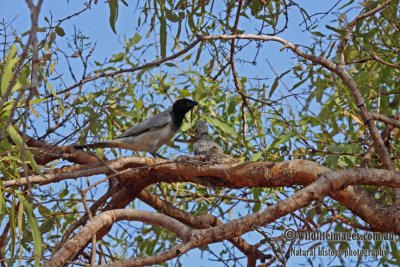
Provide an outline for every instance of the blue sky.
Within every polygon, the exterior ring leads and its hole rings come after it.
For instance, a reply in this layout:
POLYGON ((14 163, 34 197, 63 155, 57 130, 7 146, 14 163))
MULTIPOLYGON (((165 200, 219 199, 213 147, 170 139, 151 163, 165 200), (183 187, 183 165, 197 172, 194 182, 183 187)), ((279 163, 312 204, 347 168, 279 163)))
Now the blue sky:
MULTIPOLYGON (((134 16, 136 7, 136 4, 131 4, 127 7, 121 4, 119 10, 119 16, 116 24, 117 34, 113 33, 110 27, 108 17, 109 13, 108 6, 99 2, 96 6, 93 4, 91 9, 82 14, 67 21, 62 24, 66 34, 65 38, 72 35, 75 26, 97 44, 94 53, 93 58, 97 59, 110 58, 113 54, 121 51, 121 43, 125 36, 132 37, 137 31, 144 35, 137 26, 137 17, 134 16)), ((2 6, 0 10, 0 17, 8 21, 15 19, 12 24, 15 30, 20 33, 24 32, 30 28, 30 16, 24 0, 9 1, 1 0, 2 6)), ((82 9, 84 1, 72 1, 61 0, 53 1, 45 0, 41 14, 42 23, 44 16, 50 18, 52 13, 54 20, 61 19, 82 9)), ((280 44, 274 43, 268 43, 261 52, 260 58, 268 58, 279 73, 285 71, 294 61, 290 59, 294 56, 288 51, 279 52, 280 44)), ((303 19, 298 12, 291 12, 289 20, 289 26, 287 30, 279 36, 285 38, 293 43, 298 44, 306 45, 314 41, 309 38, 310 34, 304 31, 304 24, 300 27, 299 25, 303 19)), ((310 15, 316 12, 327 11, 336 1, 327 1, 309 0, 302 3, 310 15)), ((240 26, 242 29, 246 29, 246 33, 256 33, 250 20, 242 20, 240 26)), ((251 71, 256 75, 264 76, 271 70, 261 70, 256 66, 251 71)), ((319 26, 324 30, 325 24, 329 24, 331 16, 328 16, 320 20, 319 26)), ((154 38, 150 35, 150 39, 154 38)))

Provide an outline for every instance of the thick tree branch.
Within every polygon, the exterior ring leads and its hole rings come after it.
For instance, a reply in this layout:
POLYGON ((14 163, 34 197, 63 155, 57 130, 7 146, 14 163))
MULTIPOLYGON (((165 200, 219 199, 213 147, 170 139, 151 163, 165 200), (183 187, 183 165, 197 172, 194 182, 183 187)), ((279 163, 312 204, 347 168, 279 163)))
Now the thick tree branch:
POLYGON ((54 160, 60 159, 64 159, 74 163, 81 164, 85 164, 97 162, 99 161, 98 158, 81 150, 75 149, 71 146, 55 146, 47 143, 43 141, 40 141, 30 137, 27 137, 26 143, 28 147, 32 147, 41 149, 40 153, 35 156, 35 160, 39 165, 44 165, 54 160))
MULTIPOLYGON (((118 171, 124 169, 124 175, 119 178, 122 187, 135 185, 135 192, 132 192, 132 188, 126 188, 126 192, 121 194, 106 207, 109 210, 121 207, 121 203, 127 204, 139 194, 140 190, 151 183, 160 182, 193 182, 207 186, 235 188, 252 187, 277 187, 297 185, 307 185, 318 179, 319 175, 330 172, 330 170, 311 161, 296 160, 280 163, 272 163, 254 162, 226 164, 225 163, 207 162, 207 157, 199 157, 184 161, 180 160, 171 162, 161 159, 130 157, 107 162, 107 165, 118 171)), ((380 204, 363 190, 354 188, 348 188, 340 192, 330 195, 370 224, 374 228, 381 231, 395 232, 393 221, 400 217, 400 212, 380 204), (369 203, 366 207, 365 203, 369 203)), ((29 181, 33 184, 37 183, 46 184, 65 179, 73 179, 84 176, 108 173, 110 168, 100 163, 69 167, 56 170, 60 173, 54 173, 43 176, 30 176, 29 181)), ((367 179, 359 183, 365 185, 396 187, 400 178, 400 174, 393 171, 373 169, 369 169, 367 179)), ((26 185, 26 177, 18 180, 3 181, 3 186, 26 185)), ((365 174, 364 169, 348 171, 358 175, 365 174)))
MULTIPOLYGON (((107 162, 107 165, 101 162, 98 162, 85 165, 64 167, 64 168, 54 170, 47 174, 43 176, 37 175, 29 176, 28 178, 24 177, 18 179, 6 181, 2 185, 6 187, 15 186, 20 186, 28 184, 28 179, 30 184, 39 184, 43 185, 69 179, 74 179, 87 176, 91 176, 99 174, 109 174, 114 172, 110 168, 117 170, 123 170, 127 168, 134 167, 138 167, 169 162, 163 159, 144 158, 134 157, 130 157, 124 158, 107 162)), ((126 175, 127 175, 130 170, 121 172, 126 175)))
MULTIPOLYGON (((236 163, 230 164, 207 161, 207 156, 191 157, 184 160, 169 161, 164 159, 135 157, 127 157, 105 162, 107 165, 103 163, 95 163, 78 166, 73 166, 57 169, 46 175, 35 175, 12 180, 4 181, 2 186, 6 187, 27 185, 28 181, 32 184, 47 184, 70 179, 74 179, 102 174, 108 174, 111 172, 110 168, 120 171, 119 183, 123 186, 128 186, 143 180, 154 182, 193 182, 208 186, 237 188, 248 187, 277 187, 297 185, 306 185, 317 179, 318 175, 330 171, 330 170, 311 161, 303 160, 295 160, 279 163, 254 162, 236 163)), ((371 169, 371 177, 393 175, 393 177, 400 177, 397 172, 378 169, 371 169)), ((396 187, 390 185, 382 177, 382 181, 372 180, 369 185, 396 187)))
POLYGON ((84 248, 85 244, 90 241, 93 236, 102 228, 113 225, 114 223, 122 220, 137 221, 145 222, 156 226, 160 226, 171 231, 183 240, 187 240, 190 228, 184 224, 174 219, 163 214, 141 211, 130 209, 118 209, 116 210, 107 211, 95 217, 73 238, 67 241, 65 245, 51 257, 49 261, 44 264, 45 267, 56 266, 60 266, 64 264, 69 260, 74 257, 75 254, 84 248))
MULTIPOLYGON (((348 186, 363 183, 368 184, 375 183, 382 183, 382 180, 396 187, 400 187, 400 176, 398 173, 379 170, 379 172, 388 172, 385 176, 376 176, 375 170, 365 169, 358 170, 346 170, 335 172, 330 172, 322 174, 319 179, 309 185, 288 198, 261 211, 216 227, 200 230, 195 230, 173 219, 161 214, 153 214, 146 212, 139 212, 135 210, 116 210, 107 212, 93 218, 82 230, 79 234, 67 242, 64 247, 53 256, 45 266, 57 266, 66 262, 75 252, 81 248, 80 244, 88 242, 98 229, 107 224, 111 224, 118 220, 126 219, 131 220, 138 220, 162 226, 178 235, 182 239, 184 243, 168 251, 155 255, 149 257, 126 260, 104 266, 136 266, 158 264, 178 256, 194 248, 208 244, 222 241, 228 238, 236 237, 253 230, 253 226, 262 226, 306 206, 312 201, 321 198, 329 193, 333 193, 339 191, 348 186)), ((400 233, 400 227, 399 220, 397 217, 397 224, 393 225, 393 232, 400 233)))
MULTIPOLYGON (((209 228, 214 226, 224 224, 219 219, 214 216, 208 214, 202 215, 194 216, 182 210, 175 207, 171 204, 162 200, 155 195, 150 192, 146 190, 142 190, 142 192, 138 195, 138 199, 139 199, 155 209, 159 212, 167 215, 191 227, 199 229, 209 228)), ((259 259, 263 261, 271 258, 271 255, 266 255, 257 249, 256 247, 249 244, 241 237, 235 237, 228 240, 235 246, 243 253, 247 256, 255 259, 255 260, 259 259)))

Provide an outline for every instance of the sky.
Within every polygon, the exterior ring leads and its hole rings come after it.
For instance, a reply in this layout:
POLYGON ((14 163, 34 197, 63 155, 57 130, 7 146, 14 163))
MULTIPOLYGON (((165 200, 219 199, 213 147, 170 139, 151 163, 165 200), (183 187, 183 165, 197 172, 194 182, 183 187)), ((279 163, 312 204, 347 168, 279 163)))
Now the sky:
MULTIPOLYGON (((127 7, 120 5, 119 16, 116 24, 117 34, 112 31, 109 25, 108 15, 109 11, 107 5, 103 4, 92 5, 91 10, 86 11, 85 14, 73 18, 62 25, 68 38, 73 33, 75 24, 86 35, 97 44, 93 56, 100 61, 106 58, 110 58, 113 54, 121 51, 124 35, 129 37, 138 32, 144 35, 137 26, 137 18, 134 17, 136 6, 135 4, 131 4, 127 7)), ((24 0, 0 0, 1 7, 0 12, 0 19, 7 21, 12 21, 13 29, 19 33, 24 32, 30 28, 30 17, 24 0)), ((44 16, 51 18, 52 13, 55 20, 63 18, 82 9, 84 1, 70 0, 45 0, 41 14, 41 22, 43 23, 44 16)), ((286 51, 279 53, 280 44, 273 43, 265 45, 260 54, 260 58, 267 58, 271 62, 278 73, 282 73, 297 61, 293 56, 293 54, 286 51)), ((298 25, 303 20, 298 12, 291 13, 289 29, 279 36, 288 40, 296 44, 302 44, 306 45, 311 42, 310 35, 302 30, 303 26, 298 25)), ((207 260, 207 256, 202 260, 197 262, 193 259, 199 259, 200 250, 195 249, 185 255, 181 258, 184 266, 221 266, 221 264, 207 260)), ((306 0, 308 1, 300 1, 310 14, 327 11, 336 1, 306 0)), ((258 66, 242 66, 253 73, 258 77, 267 77, 273 81, 274 75, 270 69, 263 69, 258 66)), ((318 27, 325 32, 325 25, 330 23, 333 17, 329 16, 323 18, 319 17, 318 27)), ((254 33, 254 29, 252 28, 251 21, 242 21, 241 28, 246 30, 246 33, 254 33)), ((301 257, 292 257, 289 263, 296 264, 306 264, 301 257)), ((263 237, 253 233, 248 235, 252 243, 254 243, 263 237)), ((297 81, 289 77, 286 82, 290 84, 297 81)), ((210 246, 219 248, 219 244, 214 244, 210 246)), ((72 80, 67 80, 67 83, 72 83, 72 80)), ((332 260, 331 264, 338 263, 332 260)), ((71 54, 75 51, 70 50, 71 54)))
MULTIPOLYGON (((92 40, 96 41, 96 48, 93 55, 95 59, 109 58, 115 53, 120 52, 122 47, 121 43, 125 36, 133 36, 133 34, 140 31, 137 26, 137 18, 133 16, 137 7, 135 4, 131 4, 127 7, 121 4, 119 10, 119 15, 116 25, 117 35, 112 31, 109 25, 108 15, 109 11, 107 5, 98 3, 97 5, 92 4, 92 8, 81 15, 73 18, 62 24, 68 38, 73 32, 76 25, 80 30, 92 40)), ((20 0, 10 1, 0 0, 3 8, 0 9, 0 19, 7 21, 11 21, 15 30, 20 33, 30 29, 30 18, 28 10, 24 1, 20 0)), ((83 5, 84 1, 70 0, 59 0, 55 1, 45 0, 42 8, 41 15, 42 23, 44 16, 50 19, 52 15, 54 21, 68 16, 83 9, 83 5)), ((299 25, 303 19, 298 12, 292 12, 290 16, 288 29, 279 36, 288 40, 296 44, 306 45, 313 42, 308 33, 304 32, 304 23, 301 27, 299 25)), ((279 53, 280 44, 274 43, 269 43, 261 52, 260 58, 267 57, 279 74, 287 69, 289 64, 296 62, 292 60, 293 54, 286 51, 279 53)), ((327 11, 336 1, 327 1, 309 0, 302 3, 310 14, 317 12, 327 11)), ((240 28, 246 29, 246 33, 256 33, 250 20, 241 20, 240 28)), ((270 70, 264 70, 254 66, 252 71, 255 75, 264 76, 270 70)), ((330 20, 330 16, 320 19, 319 27, 325 29, 325 24, 329 24, 330 20)))

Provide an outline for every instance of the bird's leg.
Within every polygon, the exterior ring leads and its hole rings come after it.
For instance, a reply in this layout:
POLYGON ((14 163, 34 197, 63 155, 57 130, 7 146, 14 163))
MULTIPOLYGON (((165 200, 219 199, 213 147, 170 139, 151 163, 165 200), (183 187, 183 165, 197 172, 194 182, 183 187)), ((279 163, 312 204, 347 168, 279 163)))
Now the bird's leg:
POLYGON ((157 153, 154 153, 150 152, 151 155, 156 158, 169 159, 165 157, 164 157, 157 153))

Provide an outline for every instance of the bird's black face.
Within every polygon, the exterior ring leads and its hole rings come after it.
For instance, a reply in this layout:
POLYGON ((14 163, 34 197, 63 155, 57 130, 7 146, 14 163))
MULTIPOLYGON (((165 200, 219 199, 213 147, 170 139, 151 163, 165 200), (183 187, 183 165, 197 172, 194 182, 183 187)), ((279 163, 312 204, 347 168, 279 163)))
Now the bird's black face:
POLYGON ((173 109, 174 113, 178 114, 182 116, 183 116, 189 111, 199 104, 198 102, 188 99, 184 98, 176 101, 173 105, 173 109))

